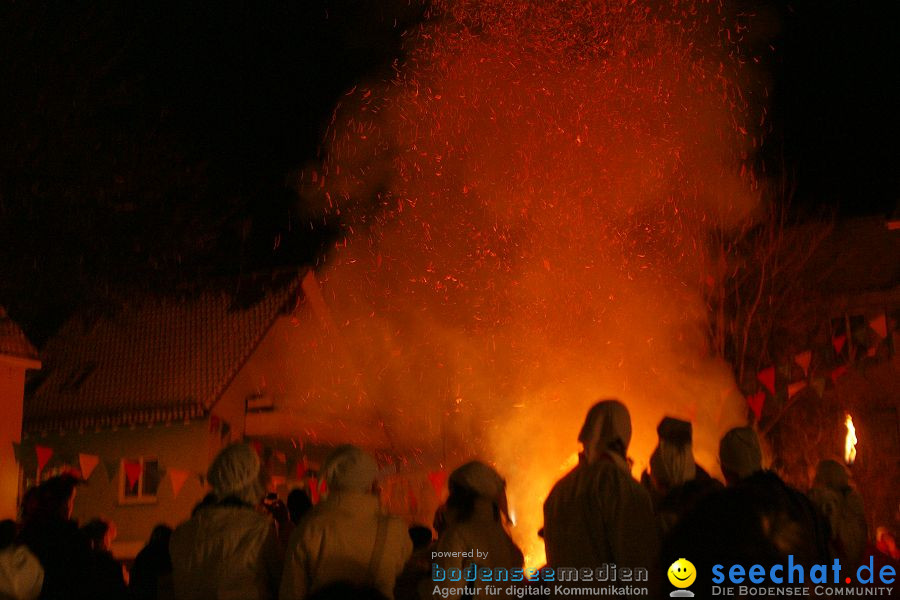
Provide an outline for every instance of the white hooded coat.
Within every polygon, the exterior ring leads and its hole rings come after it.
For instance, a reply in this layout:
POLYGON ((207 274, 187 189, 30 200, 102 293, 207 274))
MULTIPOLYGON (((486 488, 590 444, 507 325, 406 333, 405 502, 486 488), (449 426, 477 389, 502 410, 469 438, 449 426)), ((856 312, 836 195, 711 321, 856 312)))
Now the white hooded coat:
POLYGON ((189 520, 176 528, 171 537, 170 550, 173 567, 172 576, 176 599, 181 600, 274 600, 277 596, 283 556, 273 520, 250 507, 214 505, 202 508, 189 520))
POLYGON ((256 510, 252 504, 260 499, 263 491, 258 479, 260 464, 255 451, 246 444, 232 444, 221 451, 210 466, 208 479, 219 502, 199 509, 194 516, 174 530, 169 544, 173 568, 172 577, 176 599, 181 600, 272 600, 276 598, 281 574, 283 551, 279 543, 274 520, 256 510))
POLYGON ((401 519, 382 515, 378 499, 370 490, 377 474, 377 468, 373 459, 361 450, 352 446, 344 446, 335 450, 324 463, 323 471, 329 490, 329 496, 309 512, 296 527, 289 541, 279 598, 283 600, 302 600, 317 590, 337 581, 374 586, 388 598, 392 598, 395 581, 412 552, 412 543, 405 524, 401 519), (379 540, 379 527, 382 534, 379 540))
POLYGON ((42 589, 44 574, 43 568, 37 558, 24 546, 12 545, 0 551, 0 598, 8 598, 18 600, 33 600, 38 598, 42 589))

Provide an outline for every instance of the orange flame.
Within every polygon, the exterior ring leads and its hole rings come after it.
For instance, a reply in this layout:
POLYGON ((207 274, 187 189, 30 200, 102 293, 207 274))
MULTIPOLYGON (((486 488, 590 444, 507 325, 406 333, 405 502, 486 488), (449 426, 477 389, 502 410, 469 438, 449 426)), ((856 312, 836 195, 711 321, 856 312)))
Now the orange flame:
POLYGON ((857 454, 856 445, 858 441, 855 428, 852 417, 851 415, 847 414, 845 422, 847 432, 845 438, 845 442, 844 457, 846 464, 851 465, 854 463, 857 454))

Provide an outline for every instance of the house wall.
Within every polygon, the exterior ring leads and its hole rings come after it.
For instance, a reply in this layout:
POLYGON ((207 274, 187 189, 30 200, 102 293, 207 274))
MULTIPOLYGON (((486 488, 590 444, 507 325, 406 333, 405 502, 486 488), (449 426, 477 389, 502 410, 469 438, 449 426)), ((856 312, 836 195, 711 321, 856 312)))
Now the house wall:
POLYGON ((21 440, 23 396, 25 369, 21 366, 9 364, 0 357, 0 519, 15 518, 18 492, 19 470, 16 462, 12 444, 21 440))
POLYGON ((370 402, 357 402, 363 392, 359 370, 339 340, 322 327, 317 317, 305 306, 296 313, 296 317, 282 316, 277 319, 256 350, 225 391, 219 403, 242 407, 247 396, 260 393, 273 403, 273 411, 247 414, 244 418, 243 434, 252 437, 294 439, 298 445, 314 445, 332 447, 345 443, 352 443, 373 451, 389 451, 392 444, 379 423, 380 417, 370 402))
POLYGON ((211 410, 210 415, 219 418, 218 445, 214 439, 211 449, 214 454, 225 445, 231 442, 241 440, 245 431, 245 400, 247 395, 251 393, 245 385, 236 386, 232 384, 214 405, 211 410), (227 425, 228 429, 227 435, 221 428, 227 425))
POLYGON ((101 460, 92 473, 87 483, 79 488, 75 502, 74 517, 82 523, 96 517, 112 519, 119 533, 113 551, 122 558, 130 558, 146 543, 154 526, 163 523, 174 526, 190 517, 191 510, 206 494, 206 486, 197 475, 206 473, 209 461, 211 437, 208 420, 202 420, 184 424, 177 424, 40 437, 32 437, 28 443, 53 447, 55 455, 77 457, 79 453, 98 455, 101 460), (124 474, 120 466, 111 479, 104 463, 115 459, 141 457, 157 457, 162 469, 174 468, 191 471, 178 496, 174 496, 171 482, 167 473, 161 480, 156 502, 149 504, 120 504, 119 499, 119 487, 124 474))
MULTIPOLYGON (((282 494, 295 487, 307 487, 308 482, 297 480, 293 468, 297 461, 307 457, 310 468, 315 469, 335 445, 353 443, 373 453, 382 461, 391 451, 390 443, 373 415, 366 412, 366 405, 357 410, 345 408, 359 394, 352 365, 340 365, 341 353, 322 330, 316 327, 315 315, 302 312, 299 320, 304 323, 313 320, 313 325, 301 328, 291 316, 279 317, 253 354, 233 380, 214 409, 213 414, 241 414, 232 418, 241 423, 243 434, 285 454, 287 464, 279 464, 270 457, 267 466, 271 474, 286 475, 285 485, 277 490, 282 494), (259 393, 272 401, 273 411, 244 415, 245 398, 259 393), (320 351, 310 350, 314 344, 320 351)), ((386 468, 381 477, 382 505, 387 512, 403 517, 409 522, 430 524, 442 497, 434 491, 427 477, 427 471, 439 469, 439 461, 430 459, 426 452, 418 457, 430 466, 406 467, 398 473, 386 468)))
POLYGON ((220 416, 231 424, 234 439, 240 439, 246 432, 246 400, 249 396, 257 394, 272 396, 284 389, 284 379, 292 376, 298 370, 288 367, 288 353, 284 351, 283 341, 289 333, 287 317, 278 317, 257 348, 233 379, 214 407, 212 413, 220 416))

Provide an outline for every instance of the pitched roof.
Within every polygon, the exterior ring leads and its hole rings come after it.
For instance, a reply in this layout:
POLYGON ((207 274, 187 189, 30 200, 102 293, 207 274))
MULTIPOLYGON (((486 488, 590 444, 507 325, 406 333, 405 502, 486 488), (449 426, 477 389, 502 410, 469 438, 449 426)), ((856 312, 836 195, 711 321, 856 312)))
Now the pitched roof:
POLYGON ((809 272, 820 275, 818 282, 820 288, 830 293, 843 295, 892 290, 900 286, 900 231, 880 217, 869 217, 850 220, 838 223, 817 249, 808 266, 809 272))
POLYGON ((24 429, 30 432, 64 429, 81 429, 178 421, 205 416, 280 314, 296 306, 300 292, 300 278, 293 278, 290 283, 268 293, 250 307, 236 307, 231 296, 223 293, 205 293, 193 299, 147 298, 131 300, 110 314, 92 318, 87 313, 77 315, 66 323, 43 351, 44 377, 24 402, 24 429))
POLYGON ((0 305, 0 355, 23 359, 36 361, 38 358, 38 353, 34 346, 29 342, 24 333, 13 320, 9 318, 4 308, 0 305))

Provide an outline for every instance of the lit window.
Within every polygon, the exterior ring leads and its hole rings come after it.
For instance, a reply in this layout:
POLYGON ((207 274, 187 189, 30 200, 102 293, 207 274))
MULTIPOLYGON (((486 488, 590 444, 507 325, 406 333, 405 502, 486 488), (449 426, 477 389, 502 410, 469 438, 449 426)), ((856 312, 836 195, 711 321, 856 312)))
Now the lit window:
POLYGON ((123 504, 138 504, 155 503, 157 499, 157 494, 161 478, 158 460, 154 458, 141 457, 122 459, 120 472, 119 501, 123 504))

